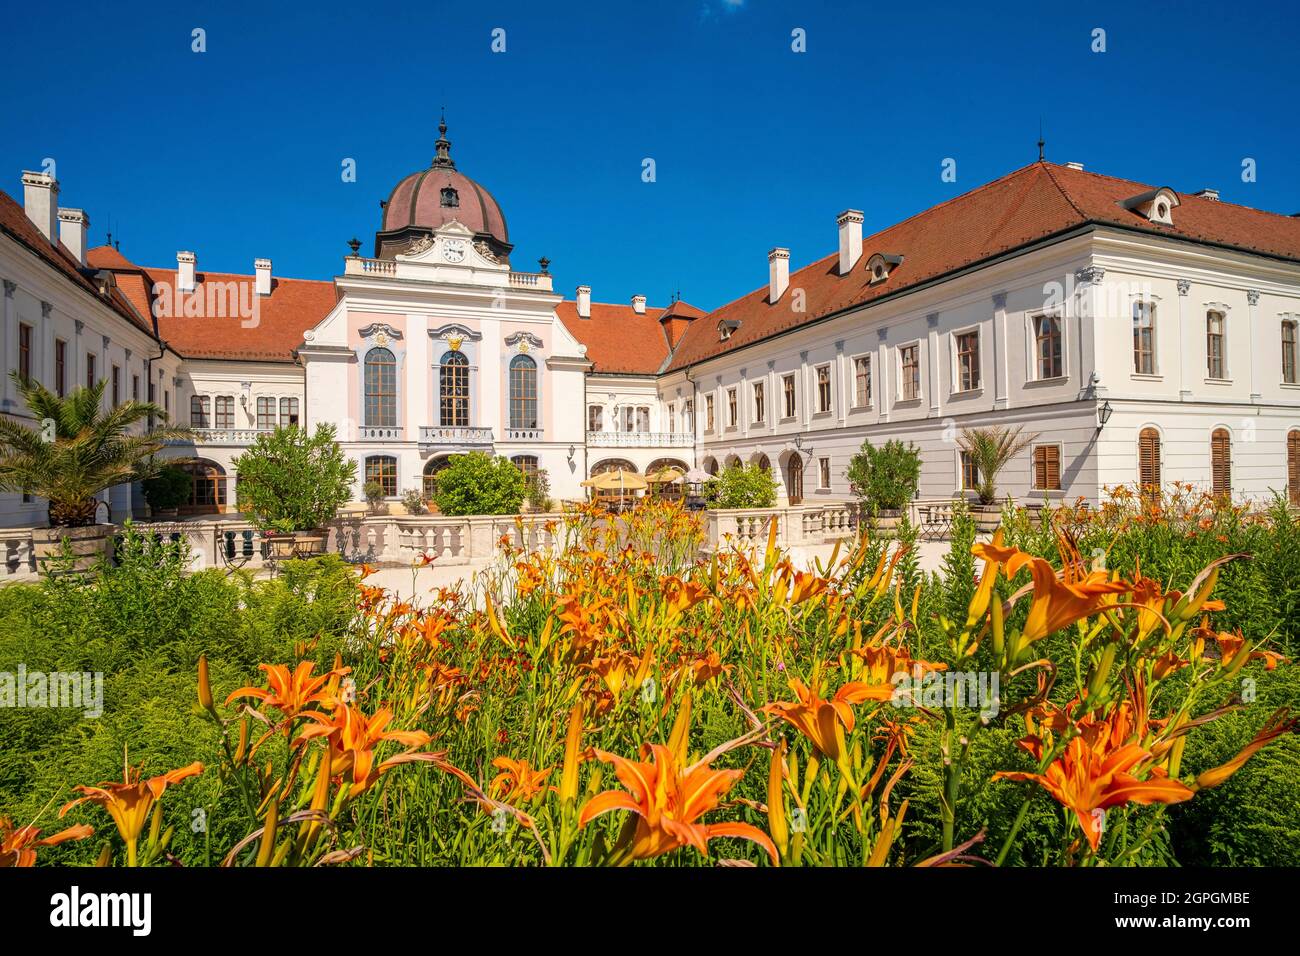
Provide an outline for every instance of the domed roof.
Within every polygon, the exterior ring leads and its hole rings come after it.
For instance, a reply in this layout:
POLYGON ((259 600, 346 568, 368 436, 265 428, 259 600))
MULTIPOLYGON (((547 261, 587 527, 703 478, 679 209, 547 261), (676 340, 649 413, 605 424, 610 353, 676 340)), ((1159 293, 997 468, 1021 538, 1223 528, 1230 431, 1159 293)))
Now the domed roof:
POLYGON ((382 232, 389 233, 414 227, 437 229, 454 219, 477 234, 490 237, 509 249, 506 221, 496 200, 484 187, 457 170, 449 154, 451 145, 445 136, 447 128, 444 120, 439 126, 440 136, 436 143, 437 153, 429 168, 409 174, 396 185, 384 206, 382 232))

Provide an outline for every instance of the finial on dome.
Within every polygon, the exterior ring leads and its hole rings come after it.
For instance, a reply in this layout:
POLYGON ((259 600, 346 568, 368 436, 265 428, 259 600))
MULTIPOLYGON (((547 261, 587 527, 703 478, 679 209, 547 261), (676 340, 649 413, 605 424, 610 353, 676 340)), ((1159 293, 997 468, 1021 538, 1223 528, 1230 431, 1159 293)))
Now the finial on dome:
POLYGON ((436 148, 436 155, 431 165, 435 168, 455 168, 455 163, 450 157, 451 142, 446 138, 447 127, 445 121, 445 108, 441 108, 440 112, 439 137, 435 144, 436 148))

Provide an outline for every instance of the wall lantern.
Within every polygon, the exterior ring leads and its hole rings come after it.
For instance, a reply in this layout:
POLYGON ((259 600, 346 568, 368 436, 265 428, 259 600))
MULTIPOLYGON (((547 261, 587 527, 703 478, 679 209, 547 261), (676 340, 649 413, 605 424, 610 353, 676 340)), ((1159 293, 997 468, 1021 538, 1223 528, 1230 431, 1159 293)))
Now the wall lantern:
POLYGON ((1109 420, 1114 410, 1108 400, 1102 403, 1097 409, 1098 429, 1099 433, 1109 420))

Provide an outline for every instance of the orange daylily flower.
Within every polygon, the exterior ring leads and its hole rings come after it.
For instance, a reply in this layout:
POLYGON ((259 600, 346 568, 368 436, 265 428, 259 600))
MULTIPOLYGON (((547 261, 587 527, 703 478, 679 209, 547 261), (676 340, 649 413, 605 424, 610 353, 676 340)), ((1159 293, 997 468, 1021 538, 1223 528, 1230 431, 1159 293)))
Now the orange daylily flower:
POLYGON ((1300 724, 1300 718, 1290 717, 1287 708, 1282 708, 1274 714, 1261 730, 1244 749, 1228 762, 1197 775, 1195 785, 1198 790, 1210 789, 1223 783, 1245 764, 1248 759, 1273 740, 1287 733, 1295 732, 1300 724))
POLYGON ((887 701, 892 698, 893 689, 892 685, 872 686, 859 682, 851 682, 844 685, 828 700, 821 699, 817 693, 795 678, 790 683, 798 698, 798 702, 775 702, 760 708, 763 712, 775 714, 791 724, 807 737, 821 753, 830 759, 839 761, 844 753, 844 737, 854 729, 854 717, 851 705, 871 700, 887 701))
POLYGON ((285 665, 260 664, 258 668, 267 673, 270 690, 248 686, 236 690, 230 694, 226 701, 227 706, 238 698, 253 698, 279 710, 288 718, 299 716, 306 707, 312 704, 332 706, 335 696, 332 686, 326 686, 329 682, 350 672, 348 667, 336 668, 317 676, 310 675, 315 665, 310 661, 302 661, 291 675, 285 665))
POLYGON ((1133 585, 1117 580, 1111 580, 1107 572, 1102 570, 1085 572, 1080 562, 1067 560, 1060 576, 1048 561, 1021 552, 1010 559, 1006 567, 1007 576, 1012 579, 1025 565, 1029 566, 1033 580, 1033 598, 1021 638, 1022 644, 1029 644, 1093 615, 1114 602, 1114 595, 1131 591, 1133 585))
POLYGON ((600 750, 595 751, 598 758, 614 764, 616 775, 627 790, 609 790, 593 796, 583 807, 579 816, 579 826, 585 826, 597 816, 615 810, 628 810, 639 817, 628 851, 630 860, 649 859, 688 845, 707 855, 707 841, 719 837, 734 837, 755 842, 766 851, 774 864, 778 861, 776 849, 768 835, 752 825, 736 822, 706 824, 697 822, 700 817, 717 806, 721 798, 743 775, 743 770, 716 770, 708 767, 707 759, 682 769, 669 747, 656 744, 642 747, 643 756, 651 756, 650 760, 634 761, 600 750))
POLYGON ((71 827, 45 838, 39 838, 40 832, 33 824, 15 828, 10 817, 0 817, 0 868, 13 867, 34 867, 36 860, 36 848, 52 846, 71 840, 79 840, 90 836, 95 832, 92 826, 82 824, 71 827))
POLYGON ((201 773, 204 768, 199 761, 189 765, 142 781, 140 777, 141 768, 124 767, 124 782, 103 782, 95 786, 78 786, 74 788, 84 794, 62 806, 59 815, 61 819, 72 808, 84 802, 96 803, 108 812, 126 845, 128 853, 128 865, 134 866, 137 858, 137 843, 152 808, 169 786, 201 773))
MULTIPOLYGON (((992 778, 1036 782, 1064 806, 1074 812, 1092 849, 1097 851, 1102 833, 1102 825, 1095 811, 1126 804, 1179 803, 1191 798, 1195 791, 1176 780, 1170 779, 1163 768, 1153 766, 1144 780, 1138 776, 1156 758, 1132 737, 1140 730, 1140 716, 1123 707, 1109 718, 1079 724, 1080 734, 1069 741, 1064 752, 1041 773, 999 771, 992 778)), ((1045 743, 1035 735, 1020 742, 1037 759, 1042 759, 1045 743)))
POLYGON ((316 723, 302 730, 295 744, 318 737, 327 737, 331 753, 331 768, 334 775, 350 779, 353 795, 363 792, 381 775, 394 766, 408 761, 394 757, 375 765, 375 750, 381 742, 390 741, 402 744, 409 752, 430 742, 430 736, 422 731, 385 731, 394 714, 385 706, 368 718, 357 706, 339 703, 329 717, 317 711, 304 712, 300 715, 316 723))
POLYGON ((502 756, 494 759, 491 764, 502 771, 489 783, 489 790, 493 795, 505 800, 514 799, 521 802, 527 802, 539 793, 546 789, 546 780, 554 767, 538 770, 532 770, 527 760, 515 760, 502 756))

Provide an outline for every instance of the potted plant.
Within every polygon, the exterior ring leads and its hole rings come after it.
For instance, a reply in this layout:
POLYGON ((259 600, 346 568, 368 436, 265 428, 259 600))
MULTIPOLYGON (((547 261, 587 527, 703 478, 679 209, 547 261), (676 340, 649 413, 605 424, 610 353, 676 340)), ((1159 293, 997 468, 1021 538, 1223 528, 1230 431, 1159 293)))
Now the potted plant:
POLYGON ((716 479, 716 490, 713 506, 720 509, 760 509, 775 507, 777 495, 777 483, 772 473, 755 464, 745 465, 734 464, 725 468, 716 479))
POLYGON ((976 472, 975 490, 978 501, 971 509, 980 533, 990 533, 996 530, 1001 520, 1001 509, 997 502, 997 478, 1008 462, 1037 439, 1038 433, 1023 435, 1023 426, 993 426, 963 429, 958 438, 959 445, 968 456, 976 472))
POLYGON ((351 498, 357 463, 345 455, 335 439, 335 426, 322 424, 312 433, 295 425, 283 426, 260 434, 248 451, 233 461, 239 476, 237 487, 238 505, 270 543, 273 556, 309 555, 323 552, 328 534, 327 524, 337 515, 339 508, 351 498))
POLYGON ((178 515, 179 507, 188 501, 191 493, 192 483, 189 473, 172 462, 161 466, 156 474, 142 481, 142 492, 150 508, 151 516, 155 518, 174 518, 178 515))
POLYGON ((154 457, 169 441, 192 438, 190 429, 165 426, 146 432, 132 432, 132 427, 153 415, 165 421, 164 410, 151 403, 128 401, 106 411, 103 407, 105 384, 102 380, 89 387, 78 387, 62 398, 15 373, 11 375, 35 422, 30 426, 13 418, 0 418, 0 489, 48 499, 48 528, 33 530, 33 547, 38 566, 44 569, 51 558, 64 552, 65 546, 76 556, 72 569, 85 570, 110 552, 115 525, 98 523, 101 493, 118 485, 149 477, 163 464, 154 457))
POLYGON ((877 448, 867 439, 851 460, 847 473, 851 490, 859 499, 860 507, 874 517, 878 530, 887 535, 892 535, 899 524, 903 511, 917 494, 921 465, 919 449, 913 444, 892 439, 877 448))
POLYGON ((384 502, 385 494, 383 486, 378 481, 368 481, 363 484, 362 492, 369 508, 373 513, 378 513, 384 502))
POLYGON ((529 512, 550 512, 554 505, 550 495, 550 485, 548 472, 544 469, 539 469, 534 473, 525 477, 525 504, 529 512))
POLYGON ((423 494, 419 489, 411 488, 404 492, 401 501, 402 506, 406 514, 416 516, 426 514, 428 510, 423 494))

